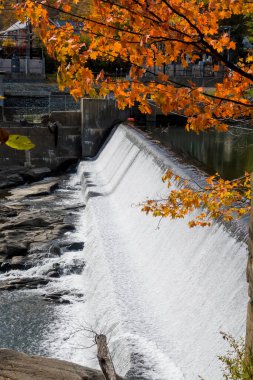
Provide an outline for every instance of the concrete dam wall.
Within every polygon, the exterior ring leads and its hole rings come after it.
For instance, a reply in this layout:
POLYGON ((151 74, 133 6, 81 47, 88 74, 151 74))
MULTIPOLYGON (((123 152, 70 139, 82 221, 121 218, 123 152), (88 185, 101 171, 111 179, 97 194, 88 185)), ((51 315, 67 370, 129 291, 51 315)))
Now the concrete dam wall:
POLYGON ((87 205, 81 220, 81 229, 85 242, 84 252, 86 264, 85 272, 86 322, 91 324, 96 331, 102 331, 109 336, 116 368, 120 374, 128 376, 132 379, 187 380, 197 379, 199 375, 208 380, 222 380, 222 375, 217 355, 225 354, 227 347, 219 332, 227 332, 238 338, 245 335, 247 300, 247 287, 245 271, 247 260, 247 247, 243 240, 237 240, 230 231, 221 224, 215 223, 209 228, 199 228, 189 229, 187 224, 188 218, 181 220, 163 220, 158 227, 159 220, 146 215, 140 211, 138 204, 149 198, 163 197, 167 190, 161 180, 164 171, 168 168, 185 177, 189 176, 201 181, 203 174, 195 168, 179 161, 177 157, 148 140, 139 132, 121 124, 111 137, 96 160, 82 162, 79 167, 78 176, 82 184, 82 194, 87 205))

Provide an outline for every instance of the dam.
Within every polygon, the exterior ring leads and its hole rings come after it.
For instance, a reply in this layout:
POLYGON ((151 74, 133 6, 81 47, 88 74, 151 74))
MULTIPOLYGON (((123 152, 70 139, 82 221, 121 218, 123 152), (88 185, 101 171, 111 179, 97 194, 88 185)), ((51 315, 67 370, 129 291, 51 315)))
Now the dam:
POLYGON ((84 261, 84 269, 78 275, 65 271, 62 276, 46 286, 43 291, 74 289, 84 294, 82 299, 73 298, 70 303, 57 306, 47 306, 39 311, 35 300, 34 307, 27 307, 41 293, 41 289, 23 291, 21 295, 16 291, 3 297, 6 315, 1 314, 0 321, 3 326, 13 325, 9 331, 1 331, 1 340, 7 347, 25 350, 29 342, 31 353, 52 356, 91 366, 96 366, 95 350, 89 335, 93 330, 107 335, 112 356, 117 372, 128 379, 157 380, 194 380, 201 376, 206 380, 222 380, 222 374, 217 356, 225 354, 228 348, 219 331, 231 334, 236 338, 244 336, 246 327, 247 287, 245 271, 247 260, 247 237, 239 225, 232 230, 220 223, 214 223, 211 227, 188 229, 187 218, 180 220, 158 220, 141 212, 140 204, 150 198, 164 197, 167 190, 161 179, 166 169, 170 168, 179 175, 203 182, 204 173, 195 167, 182 161, 173 153, 148 140, 142 132, 121 123, 109 137, 96 159, 81 161, 76 172, 68 179, 62 192, 64 204, 71 205, 82 201, 85 205, 76 216, 76 238, 84 242, 83 250, 73 254, 65 253, 58 259, 48 257, 42 265, 22 271, 16 270, 0 275, 0 279, 15 276, 43 275, 48 267, 57 260, 67 267, 70 261, 84 261), (15 327, 17 312, 10 298, 17 299, 23 305, 18 314, 19 324, 15 327), (22 346, 16 338, 19 325, 24 325, 22 346))

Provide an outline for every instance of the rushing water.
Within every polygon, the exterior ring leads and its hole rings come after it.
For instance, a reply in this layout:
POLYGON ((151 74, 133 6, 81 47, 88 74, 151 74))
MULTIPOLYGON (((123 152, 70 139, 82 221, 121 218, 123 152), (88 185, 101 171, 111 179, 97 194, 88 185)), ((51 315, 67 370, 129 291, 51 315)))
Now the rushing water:
MULTIPOLYGON (((225 343, 219 334, 221 330, 238 337, 245 334, 247 291, 245 272, 247 253, 246 244, 236 239, 222 225, 216 224, 209 228, 197 228, 190 230, 187 225, 187 220, 164 221, 158 225, 158 220, 141 213, 138 204, 149 197, 159 197, 167 193, 161 178, 165 168, 170 167, 180 173, 201 180, 202 174, 193 167, 181 164, 172 154, 168 154, 137 132, 120 125, 105 147, 97 160, 82 162, 79 166, 78 173, 72 176, 62 191, 64 202, 79 203, 81 194, 87 206, 76 213, 76 232, 65 237, 85 241, 84 252, 66 252, 60 259, 66 270, 65 275, 41 289, 3 294, 0 301, 1 345, 41 354, 67 359, 90 366, 97 366, 94 347, 86 348, 92 345, 92 334, 87 329, 108 335, 110 348, 117 371, 131 379, 160 380, 195 380, 200 374, 207 380, 218 380, 222 378, 217 357, 226 351, 225 343), (71 290, 71 294, 66 296, 72 303, 64 305, 42 304, 40 294, 56 290, 71 290), (85 261, 85 267, 81 276, 67 271, 68 263, 74 260, 85 261)), ((57 259, 48 258, 42 267, 29 269, 25 275, 43 275, 47 266, 57 259)), ((14 270, 10 275, 24 275, 14 270)))

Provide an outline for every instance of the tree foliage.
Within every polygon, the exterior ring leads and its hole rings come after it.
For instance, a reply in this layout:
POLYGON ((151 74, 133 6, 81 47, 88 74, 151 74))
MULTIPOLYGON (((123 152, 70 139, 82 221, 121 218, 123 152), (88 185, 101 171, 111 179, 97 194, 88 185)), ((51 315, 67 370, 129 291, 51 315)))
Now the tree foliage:
MULTIPOLYGON (((253 3, 249 0, 95 0, 91 1, 65 0, 24 0, 18 4, 19 18, 29 18, 46 46, 49 54, 59 62, 58 79, 61 88, 68 87, 72 95, 76 98, 96 92, 102 97, 113 91, 120 108, 131 107, 137 102, 141 111, 145 113, 151 113, 153 104, 157 105, 164 114, 174 112, 187 116, 187 130, 198 132, 214 128, 218 131, 227 131, 230 120, 252 119, 253 105, 248 95, 253 83, 253 53, 249 51, 236 61, 229 60, 225 52, 237 50, 236 43, 226 29, 219 27, 227 24, 228 20, 247 19, 252 15, 253 3), (177 83, 174 77, 163 71, 164 65, 180 61, 184 67, 197 62, 199 56, 204 54, 212 56, 216 68, 223 68, 226 74, 222 82, 217 84, 212 92, 197 86, 189 80, 184 83, 177 83), (103 71, 95 75, 88 66, 89 60, 106 60, 112 63, 119 58, 131 65, 129 79, 119 81, 115 78, 105 78, 103 71), (71 19, 76 22, 76 26, 69 22, 59 28, 49 22, 48 11, 56 8, 67 20, 71 19), (157 70, 154 74, 154 65, 157 70)), ((169 197, 163 204, 163 213, 161 209, 161 203, 153 203, 150 211, 160 213, 164 216, 180 217, 189 211, 187 199, 192 199, 192 205, 209 207, 207 201, 197 192, 196 198, 186 189, 173 194, 177 201, 169 197), (181 208, 181 212, 173 214, 169 211, 172 206, 181 208)), ((227 186, 225 194, 235 192, 233 196, 222 196, 218 204, 235 208, 234 202, 239 196, 235 184, 219 179, 211 185, 221 191, 227 186)), ((224 214, 222 210, 213 212, 213 216, 224 214)), ((213 189, 208 193, 211 200, 213 189)), ((232 212, 225 217, 232 218, 232 212)), ((244 193, 248 194, 247 188, 244 193)))
POLYGON ((227 353, 227 355, 219 356, 219 360, 223 363, 223 378, 226 380, 251 380, 253 377, 253 357, 252 352, 248 351, 248 349, 244 347, 246 346, 242 338, 238 341, 230 335, 225 333, 221 333, 223 337, 223 339, 227 341, 230 347, 227 353))
POLYGON ((250 176, 247 172, 243 177, 231 181, 223 179, 217 174, 206 179, 203 186, 194 181, 185 179, 176 175, 171 171, 167 171, 162 179, 167 185, 167 187, 172 188, 168 196, 163 199, 148 200, 143 206, 142 210, 148 214, 151 213, 156 217, 169 217, 173 219, 184 218, 186 215, 194 213, 191 220, 188 223, 189 227, 202 226, 210 226, 213 219, 218 220, 222 218, 224 221, 229 222, 234 219, 242 216, 248 213, 250 209, 251 190, 250 185, 250 176))
POLYGON ((247 15, 252 10, 253 4, 244 0, 213 1, 199 0, 155 0, 151 1, 141 0, 95 0, 89 16, 82 15, 81 10, 77 13, 72 11, 72 4, 78 2, 58 0, 56 5, 69 16, 76 15, 75 19, 84 22, 78 33, 75 33, 73 25, 69 24, 62 28, 49 27, 47 10, 52 6, 45 1, 28 0, 22 3, 20 12, 30 18, 46 44, 49 52, 60 62, 59 73, 59 81, 62 87, 68 86, 75 97, 90 93, 93 89, 94 84, 99 84, 99 94, 104 95, 113 90, 120 107, 132 106, 135 101, 139 101, 141 111, 151 113, 150 99, 158 105, 165 114, 172 112, 184 113, 188 118, 187 129, 198 132, 213 127, 220 131, 227 130, 227 119, 231 118, 251 117, 253 106, 247 98, 247 91, 252 85, 253 78, 252 67, 253 56, 250 52, 245 59, 232 64, 223 53, 224 49, 235 49, 236 45, 226 32, 220 33, 219 23, 235 15, 247 15), (193 64, 199 57, 199 53, 212 55, 213 59, 230 70, 223 83, 217 84, 215 93, 211 94, 189 82, 182 85, 175 83, 168 75, 161 73, 150 77, 154 66, 161 67, 166 64, 180 60, 185 67, 189 64, 186 60, 186 54, 193 64), (103 80, 103 76, 94 77, 92 72, 86 66, 88 59, 104 58, 113 61, 120 55, 122 60, 131 61, 130 80, 118 83, 114 80, 103 80), (91 41, 88 47, 82 42, 84 34, 89 36, 91 41))

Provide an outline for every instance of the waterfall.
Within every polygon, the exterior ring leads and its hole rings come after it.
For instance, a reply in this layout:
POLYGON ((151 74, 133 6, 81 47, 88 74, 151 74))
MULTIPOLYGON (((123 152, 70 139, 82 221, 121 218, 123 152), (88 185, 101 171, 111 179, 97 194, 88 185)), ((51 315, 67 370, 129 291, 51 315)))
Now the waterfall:
POLYGON ((96 160, 82 162, 79 167, 83 196, 87 204, 80 221, 80 232, 86 242, 84 252, 86 266, 82 275, 86 298, 84 320, 97 331, 108 335, 115 366, 121 375, 128 374, 133 379, 174 380, 184 379, 191 380, 198 379, 199 374, 207 380, 218 380, 222 378, 217 355, 224 354, 227 348, 219 332, 224 331, 230 333, 237 338, 245 334, 247 288, 245 272, 247 255, 247 248, 245 243, 233 237, 229 230, 222 225, 217 223, 208 228, 197 227, 190 230, 187 224, 188 218, 181 220, 164 220, 158 225, 159 220, 141 212, 138 204, 149 198, 157 198, 166 194, 166 188, 162 182, 161 177, 167 168, 173 168, 179 175, 201 177, 197 170, 181 162, 171 153, 166 153, 157 145, 148 140, 139 132, 121 124, 111 137, 96 160))
MULTIPOLYGON (((141 132, 121 124, 109 139, 96 160, 80 162, 77 173, 62 181, 53 202, 49 203, 50 209, 74 206, 68 215, 76 226, 76 232, 67 232, 59 238, 58 243, 84 242, 84 249, 79 251, 63 249, 60 257, 52 256, 47 252, 42 261, 30 268, 13 270, 0 274, 0 281, 20 277, 47 277, 50 270, 57 265, 61 267, 61 277, 50 279, 47 285, 33 289, 26 289, 2 292, 0 299, 0 336, 1 346, 16 349, 35 355, 44 355, 68 360, 92 367, 98 367, 93 332, 106 334, 114 364, 118 373, 132 380, 196 380, 201 376, 206 380, 222 380, 222 374, 217 356, 227 353, 227 345, 218 332, 224 331, 238 338, 245 335, 247 288, 245 272, 247 256, 247 226, 237 222, 232 229, 217 222, 210 227, 189 229, 187 224, 188 218, 177 220, 159 220, 141 212, 139 204, 149 198, 163 197, 168 191, 161 178, 166 169, 170 168, 183 177, 190 177, 202 184, 204 173, 151 141, 141 132), (61 292, 64 303, 47 302, 45 296, 61 292), (76 271, 72 268, 82 268, 85 263, 84 270, 76 271), (84 202, 86 207, 77 208, 84 202)), ((31 207, 42 207, 35 199, 31 199, 31 207)))

